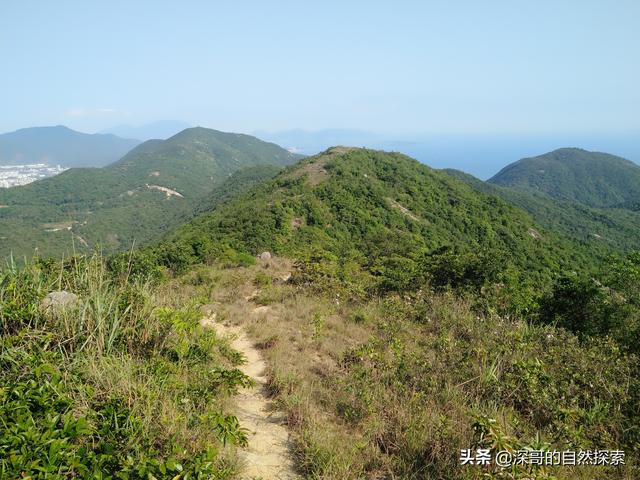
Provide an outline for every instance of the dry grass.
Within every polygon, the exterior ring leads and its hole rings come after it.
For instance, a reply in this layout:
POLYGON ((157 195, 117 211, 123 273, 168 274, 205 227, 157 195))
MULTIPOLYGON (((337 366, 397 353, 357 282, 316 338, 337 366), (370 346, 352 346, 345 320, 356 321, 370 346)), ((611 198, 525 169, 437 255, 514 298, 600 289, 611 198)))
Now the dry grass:
MULTIPOLYGON (((344 360, 354 349, 375 339, 380 306, 373 302, 362 305, 344 305, 337 298, 322 297, 289 284, 272 282, 290 271, 291 263, 281 259, 272 259, 255 267, 218 271, 219 280, 211 298, 220 318, 245 328, 263 353, 269 365, 269 384, 278 404, 288 415, 288 422, 295 438, 299 467, 311 478, 337 479, 386 478, 394 469, 392 451, 398 447, 398 439, 412 443, 416 450, 423 448, 424 430, 435 436, 441 425, 430 411, 425 410, 422 399, 407 403, 405 398, 398 398, 392 390, 381 390, 375 403, 387 405, 387 415, 365 415, 364 421, 349 420, 346 413, 357 394, 348 386, 344 360), (389 428, 389 422, 397 422, 397 428, 389 428)), ((468 422, 461 427, 470 436, 468 422)))
POLYGON ((351 462, 346 458, 340 460, 341 442, 336 442, 335 434, 348 439, 351 435, 340 426, 341 422, 330 418, 334 390, 333 383, 339 377, 340 363, 346 352, 369 339, 372 333, 367 325, 346 321, 348 311, 336 300, 309 295, 292 285, 277 281, 291 272, 291 262, 283 259, 273 259, 253 267, 216 271, 220 276, 210 299, 219 319, 244 327, 262 350, 269 365, 269 385, 280 406, 287 412, 301 455, 301 463, 316 463, 305 459, 306 443, 326 439, 322 451, 329 443, 336 446, 331 454, 324 453, 331 463, 338 462, 347 468, 351 462))
MULTIPOLYGON (((472 448, 476 439, 472 426, 477 414, 497 419, 499 428, 511 437, 536 435, 522 423, 516 432, 513 427, 517 413, 507 405, 498 402, 494 388, 505 373, 499 355, 513 355, 515 359, 526 358, 513 349, 509 342, 541 334, 524 323, 507 322, 497 317, 478 318, 469 303, 449 295, 433 295, 416 304, 403 298, 373 299, 357 304, 345 304, 336 296, 319 294, 281 280, 291 272, 292 263, 283 259, 275 258, 248 268, 220 269, 210 268, 208 275, 215 280, 208 301, 221 320, 243 326, 261 350, 269 366, 269 387, 279 407, 287 413, 289 426, 295 440, 298 464, 308 478, 333 480, 372 478, 477 478, 483 472, 460 469, 458 455, 461 448, 472 448)), ((553 471, 559 478, 591 478, 599 472, 587 466, 578 471, 553 471)))

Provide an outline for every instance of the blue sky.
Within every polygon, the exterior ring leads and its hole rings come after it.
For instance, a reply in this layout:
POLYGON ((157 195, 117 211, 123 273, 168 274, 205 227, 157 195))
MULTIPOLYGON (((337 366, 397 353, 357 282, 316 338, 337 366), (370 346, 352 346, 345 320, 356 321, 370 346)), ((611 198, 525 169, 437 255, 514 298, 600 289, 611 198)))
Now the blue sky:
POLYGON ((515 1, 272 1, 57 1, 1 0, 0 5, 0 105, 0 132, 33 125, 64 124, 83 131, 95 131, 122 123, 141 124, 161 119, 179 119, 193 124, 234 131, 348 128, 395 134, 547 134, 552 132, 614 134, 640 132, 640 3, 636 1, 515 1))

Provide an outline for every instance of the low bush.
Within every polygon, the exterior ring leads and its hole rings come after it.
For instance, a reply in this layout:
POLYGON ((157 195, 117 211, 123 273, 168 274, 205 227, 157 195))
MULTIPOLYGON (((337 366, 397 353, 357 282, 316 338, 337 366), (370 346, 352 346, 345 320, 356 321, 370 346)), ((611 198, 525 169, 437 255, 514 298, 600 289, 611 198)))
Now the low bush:
POLYGON ((130 268, 114 269, 99 257, 75 257, 63 262, 36 262, 20 268, 11 265, 0 273, 0 419, 0 478, 101 478, 138 479, 161 478, 231 478, 237 469, 224 448, 227 444, 246 445, 246 434, 235 417, 224 413, 224 401, 240 387, 252 383, 235 366, 242 361, 241 357, 220 353, 231 350, 227 343, 199 325, 201 315, 195 305, 185 305, 181 308, 158 307, 168 299, 157 298, 149 278, 130 268), (54 313, 42 310, 41 301, 48 292, 63 290, 77 295, 78 302, 54 313))

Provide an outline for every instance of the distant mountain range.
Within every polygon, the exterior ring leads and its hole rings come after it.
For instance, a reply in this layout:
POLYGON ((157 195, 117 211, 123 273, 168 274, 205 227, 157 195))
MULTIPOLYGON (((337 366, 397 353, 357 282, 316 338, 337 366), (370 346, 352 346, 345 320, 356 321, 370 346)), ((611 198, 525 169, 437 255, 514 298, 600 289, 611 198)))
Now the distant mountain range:
POLYGON ((0 190, 0 255, 32 255, 35 249, 45 256, 56 256, 71 251, 72 242, 79 252, 99 248, 106 252, 125 249, 157 238, 175 226, 188 220, 199 210, 200 204, 209 205, 217 201, 213 190, 232 180, 239 191, 260 179, 274 174, 274 169, 254 170, 235 179, 233 174, 246 168, 267 165, 279 167, 293 163, 300 157, 277 146, 247 135, 227 133, 201 128, 191 128, 183 131, 167 140, 150 140, 138 146, 118 161, 103 168, 73 168, 59 175, 21 187, 0 190))
MULTIPOLYGON (((399 136, 352 129, 332 129, 308 131, 298 129, 279 132, 254 132, 255 136, 263 140, 275 143, 292 152, 311 156, 332 146, 341 145, 402 152, 434 168, 454 168, 471 174, 482 179, 489 178, 511 161, 537 151, 549 151, 560 146, 569 144, 580 145, 593 150, 614 152, 631 160, 640 161, 640 144, 638 135, 592 136, 558 135, 554 136, 478 135, 403 135, 399 136)), ((184 121, 166 120, 139 126, 123 125, 104 130, 98 134, 91 135, 73 131, 65 127, 50 127, 28 128, 0 136, 0 165, 26 163, 44 163, 60 164, 66 167, 81 166, 103 166, 116 161, 141 141, 152 139, 166 139, 189 127, 184 121)))
MULTIPOLYGON (((36 247, 45 255, 57 255, 68 250, 73 238, 80 251, 100 247, 108 251, 115 251, 159 238, 171 229, 277 174, 279 168, 295 162, 302 157, 278 146, 248 135, 228 133, 198 127, 184 130, 166 140, 147 140, 102 169, 74 168, 58 176, 23 187, 0 190, 0 254, 31 254, 36 247)), ((620 157, 573 148, 564 148, 536 157, 523 159, 506 167, 486 182, 460 171, 448 170, 437 173, 415 173, 427 183, 421 188, 434 189, 435 174, 440 182, 443 175, 458 181, 450 196, 468 195, 457 191, 460 181, 469 185, 479 194, 497 197, 514 206, 524 215, 531 215, 535 231, 541 229, 587 246, 594 252, 640 248, 640 167, 620 157)), ((60 126, 8 133, 0 138, 37 138, 43 146, 42 138, 56 138, 48 144, 61 146, 60 138, 67 139, 66 150, 78 138, 98 145, 91 154, 94 163, 102 141, 128 146, 137 144, 108 134, 85 135, 60 126)), ((350 154, 365 160, 372 155, 386 166, 396 161, 405 164, 407 157, 349 149, 350 154)), ((340 142, 345 131, 325 131, 325 139, 340 142)), ((361 132, 363 142, 374 137, 361 132)))
POLYGON ((139 126, 121 125, 106 129, 99 133, 116 135, 123 138, 131 138, 140 140, 159 139, 166 139, 192 126, 185 122, 173 120, 163 120, 139 126))
POLYGON ((111 134, 88 134, 75 131, 63 126, 27 128, 4 134, 0 134, 0 165, 17 165, 43 163, 54 165, 59 164, 66 167, 94 167, 106 165, 120 158, 141 142, 137 140, 121 138, 111 134))
POLYGON ((299 129, 276 132, 257 131, 253 134, 258 137, 278 144, 286 148, 306 155, 310 155, 318 153, 330 147, 339 145, 376 147, 385 141, 385 137, 379 134, 365 131, 350 129, 329 129, 314 131, 307 131, 299 129))

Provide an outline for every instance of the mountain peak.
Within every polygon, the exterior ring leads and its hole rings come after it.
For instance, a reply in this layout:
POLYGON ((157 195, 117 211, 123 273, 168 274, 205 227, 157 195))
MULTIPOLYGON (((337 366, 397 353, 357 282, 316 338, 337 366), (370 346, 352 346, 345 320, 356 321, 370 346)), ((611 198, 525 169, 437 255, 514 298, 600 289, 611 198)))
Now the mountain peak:
POLYGON ((609 154, 589 151, 579 148, 562 148, 536 157, 524 158, 505 167, 487 182, 531 193, 540 194, 562 200, 573 201, 593 207, 611 207, 640 200, 640 167, 629 160, 609 154))
POLYGON ((178 132, 166 140, 181 139, 188 139, 198 137, 215 137, 223 135, 239 135, 237 134, 232 134, 209 128, 200 126, 195 126, 184 129, 178 132))
POLYGON ((520 263, 535 268, 534 264, 544 257, 542 252, 553 238, 521 211, 516 211, 497 199, 483 195, 462 182, 402 154, 361 148, 332 147, 285 170, 271 181, 256 187, 245 195, 220 206, 179 230, 167 241, 180 251, 197 252, 193 246, 218 241, 250 254, 266 250, 295 258, 302 257, 312 251, 323 251, 341 258, 352 258, 368 268, 383 256, 417 258, 419 253, 447 246, 475 251, 482 248, 512 250, 520 263), (536 238, 530 232, 545 232, 536 238))
MULTIPOLYGON (((137 146, 118 161, 103 168, 85 169, 71 169, 57 176, 22 187, 0 190, 0 205, 7 205, 0 220, 0 230, 8 240, 0 243, 0 254, 8 254, 7 246, 12 244, 14 253, 29 254, 36 246, 43 255, 58 254, 67 251, 69 231, 75 237, 82 238, 87 248, 100 244, 107 250, 129 248, 135 238, 136 243, 148 241, 170 227, 182 222, 191 215, 202 201, 210 202, 212 191, 226 183, 234 173, 248 168, 253 169, 235 178, 233 186, 243 188, 266 176, 273 176, 279 168, 293 163, 299 157, 277 146, 246 135, 225 133, 203 128, 190 128, 167 140, 149 140, 137 146), (51 231, 42 225, 54 225, 62 230, 51 231), (24 221, 23 212, 27 205, 29 210, 28 220, 24 221)), ((95 135, 101 139, 111 135, 95 135)))

